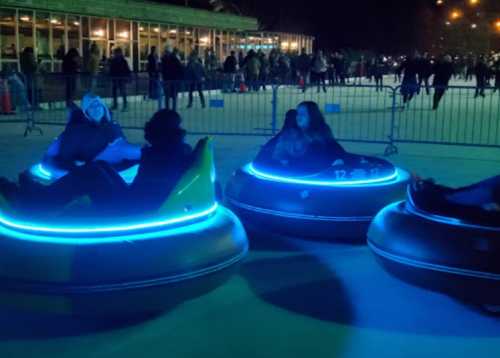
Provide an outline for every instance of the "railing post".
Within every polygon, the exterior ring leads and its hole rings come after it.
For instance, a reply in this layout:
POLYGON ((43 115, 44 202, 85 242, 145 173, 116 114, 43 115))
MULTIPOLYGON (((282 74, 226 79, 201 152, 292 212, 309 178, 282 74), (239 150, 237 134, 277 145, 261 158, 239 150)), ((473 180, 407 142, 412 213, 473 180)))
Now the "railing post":
POLYGON ((272 92, 273 90, 272 97, 272 116, 271 129, 273 137, 276 133, 277 128, 277 115, 278 95, 278 91, 279 85, 272 85, 272 92))
POLYGON ((164 93, 163 89, 162 82, 160 79, 156 79, 155 82, 155 86, 157 86, 156 90, 158 95, 157 94, 158 107, 158 111, 163 109, 163 97, 164 93))
POLYGON ((397 112, 396 104, 397 86, 396 88, 390 87, 392 91, 392 96, 391 115, 390 134, 389 132, 388 138, 389 142, 385 150, 384 155, 387 156, 393 155, 398 153, 398 149, 396 145, 394 144, 394 140, 396 120, 396 110, 397 112))

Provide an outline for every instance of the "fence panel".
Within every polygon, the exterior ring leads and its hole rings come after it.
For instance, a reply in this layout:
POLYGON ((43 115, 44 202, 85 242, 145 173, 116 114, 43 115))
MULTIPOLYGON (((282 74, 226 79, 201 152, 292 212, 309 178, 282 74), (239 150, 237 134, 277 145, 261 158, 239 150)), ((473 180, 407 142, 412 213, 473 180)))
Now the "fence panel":
MULTIPOLYGON (((343 141, 382 143, 388 144, 387 155, 396 152, 395 143, 413 143, 489 147, 500 147, 500 93, 494 93, 492 89, 486 89, 484 97, 475 95, 475 87, 448 86, 437 110, 433 110, 433 102, 436 89, 431 88, 427 94, 424 87, 407 105, 403 106, 400 87, 361 85, 341 85, 320 87, 309 85, 305 92, 295 84, 272 84, 256 86, 241 86, 233 80, 213 80, 203 83, 201 88, 204 99, 204 107, 198 91, 193 91, 193 101, 190 106, 190 89, 198 89, 194 83, 183 81, 174 84, 178 90, 177 109, 184 120, 183 126, 192 134, 271 136, 282 126, 286 111, 297 106, 301 101, 313 101, 318 103, 336 138, 343 141)), ((125 111, 119 90, 117 108, 113 108, 113 80, 107 76, 92 78, 81 75, 70 77, 59 74, 47 74, 31 79, 15 75, 1 80, 0 94, 2 114, 0 122, 27 122, 27 133, 35 128, 32 124, 65 125, 68 115, 66 99, 68 88, 72 99, 79 105, 82 97, 90 89, 102 98, 113 111, 114 118, 125 128, 142 129, 145 123, 157 110, 166 106, 165 94, 171 88, 160 81, 150 82, 146 74, 137 74, 123 83, 127 96, 127 107, 125 111), (12 103, 11 109, 6 108, 7 96, 12 103), (30 95, 28 88, 33 90, 30 95)))
POLYGON ((394 95, 399 96, 395 110, 394 142, 419 143, 487 147, 500 147, 500 94, 487 89, 484 97, 475 95, 475 88, 469 87, 452 86, 448 87, 437 109, 433 109, 435 89, 426 94, 424 89, 404 107, 401 98, 399 86, 394 95))

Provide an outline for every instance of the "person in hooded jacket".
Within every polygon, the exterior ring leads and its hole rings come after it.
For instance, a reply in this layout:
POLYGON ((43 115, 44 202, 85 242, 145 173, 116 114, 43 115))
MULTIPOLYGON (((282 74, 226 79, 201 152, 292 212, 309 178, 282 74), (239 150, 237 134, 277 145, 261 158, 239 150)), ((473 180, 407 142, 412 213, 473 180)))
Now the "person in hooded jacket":
POLYGON ((69 120, 64 131, 50 146, 44 157, 44 162, 52 164, 64 170, 73 170, 79 165, 98 160, 105 161, 112 164, 117 164, 126 161, 135 161, 139 159, 140 155, 139 147, 129 144, 126 140, 119 124, 113 121, 110 112, 100 97, 90 93, 83 96, 81 109, 76 107, 70 110, 69 120))
POLYGON ((158 210, 164 202, 182 175, 192 163, 193 157, 191 147, 184 142, 186 132, 181 127, 181 118, 176 112, 164 109, 155 113, 145 126, 144 133, 145 139, 149 144, 142 149, 138 173, 133 182, 129 186, 113 167, 103 161, 95 161, 76 168, 67 175, 50 185, 46 186, 27 180, 25 175, 21 173, 19 184, 13 183, 4 178, 0 178, 0 192, 11 206, 22 212, 38 212, 42 209, 44 213, 58 212, 75 200, 84 196, 90 197, 95 215, 118 215, 123 216, 141 214, 158 210))

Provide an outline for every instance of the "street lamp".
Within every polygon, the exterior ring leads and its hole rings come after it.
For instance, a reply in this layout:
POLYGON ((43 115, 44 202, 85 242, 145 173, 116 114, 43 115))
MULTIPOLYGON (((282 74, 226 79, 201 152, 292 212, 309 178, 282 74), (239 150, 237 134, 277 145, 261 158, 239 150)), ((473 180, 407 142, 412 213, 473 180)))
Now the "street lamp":
POLYGON ((494 25, 496 30, 496 31, 500 33, 500 19, 499 19, 497 20, 496 21, 494 25))
POLYGON ((462 12, 459 10, 453 10, 450 14, 450 19, 455 20, 456 20, 462 17, 462 12))
POLYGON ((478 0, 469 0, 469 5, 474 6, 475 6, 479 5, 480 1, 478 0))

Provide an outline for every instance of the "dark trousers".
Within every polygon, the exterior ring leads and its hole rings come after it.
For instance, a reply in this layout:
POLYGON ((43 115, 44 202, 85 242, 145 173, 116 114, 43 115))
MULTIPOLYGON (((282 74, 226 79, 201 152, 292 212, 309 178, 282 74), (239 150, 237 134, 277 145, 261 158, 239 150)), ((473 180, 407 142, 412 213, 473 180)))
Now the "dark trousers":
POLYGON ((189 84, 189 102, 188 107, 192 107, 193 103, 193 92, 196 91, 198 92, 201 104, 204 109, 205 105, 205 100, 203 92, 203 84, 200 82, 194 82, 189 84))
POLYGON ((487 82, 486 78, 484 77, 476 77, 476 82, 477 80, 476 86, 475 97, 480 96, 484 97, 485 95, 485 90, 487 82))
POLYGON ((383 91, 383 76, 380 76, 378 75, 374 77, 375 79, 376 89, 377 93, 379 91, 383 91))
POLYGON ((76 168, 60 179, 49 186, 36 185, 35 190, 31 190, 21 187, 22 194, 20 198, 19 206, 27 210, 35 209, 42 210, 56 210, 61 209, 76 199, 84 196, 88 196, 96 208, 104 211, 111 211, 120 208, 120 203, 124 203, 128 192, 128 186, 116 171, 107 162, 97 161, 76 168))
POLYGON ((73 100, 75 95, 76 89, 76 75, 70 74, 72 75, 66 75, 65 81, 66 83, 66 90, 65 94, 66 104, 69 105, 73 100))
POLYGON ((418 90, 419 94, 422 86, 422 84, 424 84, 426 93, 428 95, 430 94, 429 77, 430 76, 421 76, 423 77, 419 77, 418 90))
POLYGON ((433 101, 433 108, 435 111, 438 107, 440 102, 446 91, 446 87, 439 87, 435 89, 433 101))
POLYGON ((24 74, 25 83, 26 87, 27 95, 29 103, 33 106, 37 106, 38 105, 37 96, 36 75, 32 74, 24 74))
POLYGON ((113 104, 113 108, 116 109, 118 108, 118 101, 117 99, 118 95, 118 91, 119 91, 122 97, 123 101, 123 107, 126 108, 127 106, 126 80, 124 79, 112 79, 112 86, 113 104))
POLYGON ((322 85, 323 89, 323 91, 326 92, 326 72, 321 72, 319 73, 314 73, 314 76, 315 82, 317 86, 317 92, 319 93, 322 85))
POLYGON ((174 82, 165 82, 164 84, 165 104, 165 108, 167 109, 171 109, 175 111, 177 110, 177 99, 179 88, 179 84, 174 82), (170 100, 172 100, 172 107, 170 107, 170 100))
POLYGON ((148 92, 148 97, 151 99, 158 99, 159 95, 159 74, 156 72, 151 72, 147 75, 149 75, 148 92))

